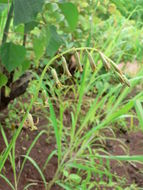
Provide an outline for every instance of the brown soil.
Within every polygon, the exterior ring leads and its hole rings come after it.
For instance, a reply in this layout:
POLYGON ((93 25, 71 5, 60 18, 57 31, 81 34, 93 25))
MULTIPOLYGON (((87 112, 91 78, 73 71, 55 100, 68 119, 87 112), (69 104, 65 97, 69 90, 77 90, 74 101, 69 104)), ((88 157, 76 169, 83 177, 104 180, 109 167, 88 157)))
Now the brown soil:
MULTIPOLYGON (((51 139, 49 144, 45 141, 48 139, 47 135, 43 134, 39 139, 34 147, 31 152, 30 155, 36 162, 39 166, 41 168, 42 168, 48 156, 55 148, 55 144, 54 137, 53 138, 53 142, 51 139)), ((36 185, 27 189, 32 190, 43 190, 45 189, 41 178, 39 174, 32 164, 28 161, 26 163, 19 182, 18 189, 19 190, 23 190, 26 185, 30 183, 35 183, 36 185)), ((23 159, 22 155, 24 155, 35 138, 40 131, 36 131, 32 132, 27 129, 28 130, 22 130, 21 134, 17 141, 16 146, 16 163, 17 175, 19 172, 21 162, 22 164, 23 159)), ((53 177, 57 168, 57 159, 55 155, 49 163, 45 171, 44 172, 47 182, 51 180, 52 180, 53 177)), ((7 161, 4 168, 3 172, 10 181, 13 182, 13 172, 11 168, 11 165, 9 161, 7 161)), ((4 180, 0 179, 0 190, 9 190, 12 189, 8 187, 4 180)), ((5 146, 1 135, 0 136, 0 152, 4 151, 5 146)), ((10 131, 7 130, 6 133, 9 140, 12 136, 10 131)), ((57 186, 53 186, 51 190, 58 190, 62 189, 57 186)))
MULTIPOLYGON (((126 131, 118 130, 116 135, 117 139, 117 140, 121 140, 122 143, 119 142, 121 141, 112 141, 110 140, 106 141, 106 149, 108 152, 109 153, 113 155, 143 155, 143 133, 142 131, 130 132, 129 135, 126 131)), ((123 162, 111 161, 110 164, 112 173, 117 174, 118 177, 119 175, 122 179, 125 178, 127 182, 126 183, 127 186, 129 186, 134 183, 135 184, 139 187, 143 187, 143 164, 139 163, 131 162, 123 162)))
MULTIPOLYGON (((111 169, 112 173, 119 175, 121 178, 125 177, 127 181, 127 186, 128 186, 134 183, 139 187, 143 187, 143 165, 134 163, 135 164, 124 162, 120 163, 115 161, 111 161, 111 169)), ((36 161, 40 168, 42 168, 48 156, 55 148, 55 137, 50 138, 50 141, 47 141, 48 136, 44 134, 40 138, 31 152, 30 156, 36 161)), ((128 148, 130 155, 143 155, 143 133, 140 131, 127 134, 127 132, 119 129, 116 133, 117 139, 122 141, 128 148)), ((29 129, 23 129, 21 134, 17 141, 16 146, 16 161, 17 173, 19 172, 19 168, 23 158, 21 155, 24 155, 31 144, 41 129, 33 132, 29 131, 29 129)), ((38 173, 29 161, 26 162, 18 187, 18 190, 23 190, 25 185, 32 182, 36 183, 36 186, 30 187, 29 190, 44 190, 44 186, 40 177, 38 173)), ((105 144, 105 150, 114 155, 124 155, 128 153, 120 146, 121 144, 117 141, 107 140, 105 144)), ((57 166, 57 159, 55 155, 49 163, 44 173, 44 174, 48 183, 52 179, 55 173, 57 166)), ((9 161, 7 161, 3 170, 3 174, 5 174, 8 179, 13 183, 13 172, 9 161)), ((9 186, 5 182, 5 181, 0 178, 0 190, 10 190, 9 186)), ((5 146, 1 134, 0 137, 0 152, 4 151, 5 146)), ((10 140, 12 136, 12 132, 5 129, 6 134, 8 139, 10 140)), ((52 190, 58 190, 62 189, 56 185, 52 187, 52 190)), ((40 121, 39 126, 44 123, 45 126, 47 121, 40 121)), ((106 137, 107 135, 105 131, 106 137)))

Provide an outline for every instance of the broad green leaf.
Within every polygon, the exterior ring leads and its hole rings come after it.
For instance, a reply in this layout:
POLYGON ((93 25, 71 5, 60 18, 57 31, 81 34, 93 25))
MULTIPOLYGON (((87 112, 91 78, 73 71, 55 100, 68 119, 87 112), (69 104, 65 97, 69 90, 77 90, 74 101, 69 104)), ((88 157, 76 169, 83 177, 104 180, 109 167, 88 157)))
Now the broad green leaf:
POLYGON ((25 33, 27 33, 35 28, 38 24, 38 22, 34 21, 30 22, 25 24, 25 33))
POLYGON ((0 3, 10 3, 12 1, 10 0, 0 0, 0 3))
POLYGON ((24 26, 25 25, 21 24, 19 25, 14 28, 14 32, 18 34, 23 36, 24 34, 24 26))
POLYGON ((42 5, 43 7, 44 0, 14 0, 14 24, 17 25, 21 23, 28 23, 34 21, 35 21, 35 19, 38 13, 42 10, 42 5))
POLYGON ((8 80, 6 75, 5 75, 1 73, 0 74, 0 88, 3 86, 5 86, 8 80))
POLYGON ((23 73, 27 70, 29 69, 30 65, 31 64, 29 60, 25 59, 27 60, 24 60, 24 63, 23 61, 21 65, 23 73))
MULTIPOLYGON (((0 15, 8 6, 8 5, 3 3, 0 3, 0 15)), ((0 19, 1 21, 1 17, 0 19)))
POLYGON ((52 56, 55 54, 61 45, 62 43, 62 39, 58 33, 56 31, 56 27, 52 25, 48 27, 46 32, 47 34, 47 49, 46 47, 47 51, 47 55, 52 56))
POLYGON ((24 60, 24 62, 16 69, 15 70, 13 78, 13 82, 17 80, 21 75, 23 75, 26 70, 29 69, 30 65, 30 61, 28 60, 24 60))
POLYGON ((38 36, 40 37, 35 36, 37 37, 34 37, 33 42, 33 47, 36 59, 37 60, 39 60, 41 58, 45 51, 44 51, 46 46, 45 39, 46 38, 42 35, 38 36))
POLYGON ((26 54, 26 50, 25 47, 11 43, 11 42, 7 43, 6 43, 1 46, 0 50, 0 54, 2 62, 2 63, 9 72, 13 71, 13 70, 19 66, 24 62, 26 54))
POLYGON ((71 31, 72 31, 76 28, 78 20, 78 12, 77 8, 73 3, 67 2, 65 3, 59 3, 59 7, 64 15, 67 21, 71 31))

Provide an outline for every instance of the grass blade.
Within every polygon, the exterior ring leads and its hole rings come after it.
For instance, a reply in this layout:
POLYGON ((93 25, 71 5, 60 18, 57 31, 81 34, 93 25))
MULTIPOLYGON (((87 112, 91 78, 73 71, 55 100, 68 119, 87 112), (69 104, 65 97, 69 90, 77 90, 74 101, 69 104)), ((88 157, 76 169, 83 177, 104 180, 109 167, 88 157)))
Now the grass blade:
POLYGON ((130 156, 126 155, 122 156, 124 155, 118 156, 109 156, 103 155, 99 155, 95 157, 99 158, 103 158, 112 160, 125 161, 136 161, 143 162, 143 155, 138 155, 130 156))
POLYGON ((136 100, 135 103, 135 107, 138 118, 138 121, 139 119, 141 129, 143 130, 143 108, 141 102, 138 100, 136 100))
POLYGON ((53 105, 50 99, 50 97, 48 100, 50 112, 50 118, 52 122, 54 129, 56 139, 57 147, 58 151, 57 149, 58 155, 58 161, 62 160, 61 159, 61 138, 59 132, 57 120, 53 105))
POLYGON ((46 190, 47 188, 47 183, 43 173, 42 172, 40 168, 36 162, 30 157, 25 155, 22 156, 24 157, 32 163, 32 164, 36 169, 40 175, 43 181, 45 188, 46 190))
MULTIPOLYGON (((26 151, 26 155, 27 157, 30 153, 32 149, 42 134, 43 136, 43 134, 47 132, 44 130, 42 130, 35 138, 31 145, 30 146, 27 152, 26 151)), ((26 161, 26 157, 25 157, 22 163, 20 171, 18 177, 17 183, 18 183, 22 172, 26 161)))
POLYGON ((6 177, 2 174, 0 174, 0 177, 4 180, 5 180, 7 184, 11 187, 12 190, 15 190, 14 186, 12 184, 7 177, 6 177))

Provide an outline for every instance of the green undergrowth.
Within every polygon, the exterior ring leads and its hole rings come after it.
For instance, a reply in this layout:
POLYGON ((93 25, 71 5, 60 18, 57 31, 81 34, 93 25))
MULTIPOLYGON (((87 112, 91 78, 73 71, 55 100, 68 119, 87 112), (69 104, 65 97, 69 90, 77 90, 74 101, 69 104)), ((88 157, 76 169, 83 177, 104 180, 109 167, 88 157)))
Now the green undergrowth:
MULTIPOLYGON (((16 114, 15 119, 16 122, 20 122, 19 129, 15 129, 15 133, 10 145, 8 142, 2 126, 1 127, 1 132, 5 143, 7 147, 1 158, 1 168, 8 156, 10 160, 14 176, 14 185, 2 173, 1 176, 9 185, 13 189, 17 189, 18 183, 23 169, 27 161, 31 162, 38 171, 45 186, 45 189, 50 189, 52 185, 56 183, 64 189, 90 189, 94 188, 98 189, 102 187, 107 188, 126 189, 130 188, 137 189, 136 184, 132 184, 127 187, 126 184, 126 179, 123 179, 112 172, 110 166, 110 160, 117 160, 121 165, 125 162, 143 162, 143 155, 129 155, 126 145, 118 139, 116 139, 116 129, 122 123, 126 130, 128 131, 136 129, 136 126, 130 126, 127 122, 127 118, 133 119, 136 118, 140 124, 139 130, 142 130, 142 109, 143 93, 142 91, 132 94, 136 88, 136 86, 142 86, 142 75, 143 71, 141 70, 136 77, 130 79, 130 88, 120 84, 115 85, 112 74, 108 73, 99 75, 96 74, 92 75, 88 68, 90 66, 88 60, 86 60, 85 68, 83 74, 75 73, 80 76, 80 80, 75 79, 70 81, 70 85, 65 85, 69 78, 61 78, 61 82, 65 84, 59 88, 55 87, 54 90, 52 82, 48 76, 50 75, 45 75, 46 80, 40 83, 40 92, 38 99, 32 100, 31 108, 38 109, 37 113, 29 110, 29 103, 23 104, 15 100, 13 104, 18 104, 19 108, 17 109, 13 107, 13 111, 16 114), (30 111, 33 117, 44 117, 48 122, 45 131, 41 131, 32 143, 27 152, 24 158, 19 175, 16 174, 15 161, 15 138, 20 131, 19 130, 30 111), (42 169, 39 167, 32 157, 29 157, 30 152, 41 135, 48 131, 49 137, 53 132, 56 140, 56 148, 48 157, 42 169), (104 142, 110 139, 121 142, 126 155, 113 155, 104 149, 104 142), (54 155, 56 155, 58 159, 58 168, 51 182, 47 182, 43 172, 54 155), (24 113, 27 109, 28 110, 22 122, 17 117, 20 108, 24 113), (113 134, 112 138, 103 133, 106 130, 113 134)), ((37 78, 37 80, 32 81, 28 90, 29 94, 25 94, 25 98, 33 97, 37 88, 37 82, 41 79, 37 78)), ((14 118, 7 120, 10 127, 12 120, 14 123, 14 118)), ((26 188, 30 187, 30 183, 26 188)))

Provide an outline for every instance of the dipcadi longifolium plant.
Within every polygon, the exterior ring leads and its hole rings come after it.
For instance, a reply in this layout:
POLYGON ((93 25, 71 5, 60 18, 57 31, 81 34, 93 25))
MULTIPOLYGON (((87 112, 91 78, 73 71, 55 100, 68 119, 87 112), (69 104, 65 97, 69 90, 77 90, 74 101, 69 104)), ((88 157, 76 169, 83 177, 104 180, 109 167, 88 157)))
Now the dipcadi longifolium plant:
POLYGON ((69 77, 71 77, 70 71, 69 71, 66 60, 64 56, 69 53, 72 52, 74 53, 77 61, 77 68, 78 68, 80 72, 84 69, 80 61, 79 55, 79 51, 84 51, 87 55, 90 63, 91 69, 94 73, 96 68, 96 63, 95 63, 90 51, 94 51, 99 54, 101 58, 106 69, 113 72, 120 82, 125 84, 128 86, 130 86, 130 84, 128 80, 122 72, 114 62, 110 59, 106 57, 103 53, 98 50, 94 48, 88 47, 83 47, 79 48, 72 48, 62 53, 58 54, 51 59, 47 64, 42 72, 36 91, 27 110, 19 127, 13 137, 10 144, 9 145, 3 155, 0 160, 0 171, 1 171, 7 158, 10 151, 14 143, 19 135, 25 121, 34 103, 38 96, 39 91, 42 85, 42 83, 45 73, 49 68, 57 86, 60 87, 62 86, 61 82, 55 69, 52 67, 51 66, 57 59, 61 58, 62 62, 65 62, 62 64, 65 74, 69 77))
MULTIPOLYGON (((16 82, 21 76, 26 73, 26 70, 30 68, 30 61, 35 63, 34 68, 38 68, 41 62, 41 60, 45 55, 45 50, 49 58, 39 80, 35 93, 18 128, 14 134, 11 141, 7 146, 4 152, 0 157, 0 172, 1 172, 7 159, 11 152, 12 148, 15 148, 15 143, 27 118, 32 127, 34 127, 33 119, 30 112, 34 103, 38 96, 41 87, 43 83, 43 79, 47 70, 50 70, 53 78, 58 88, 62 87, 62 84, 60 80, 59 74, 54 67, 56 61, 61 60, 62 65, 64 74, 68 77, 72 77, 67 63, 66 56, 70 53, 74 54, 75 57, 77 70, 81 73, 84 71, 84 63, 83 65, 80 58, 80 54, 82 51, 82 55, 86 56, 89 61, 92 73, 96 72, 97 66, 98 63, 95 62, 93 54, 98 54, 106 70, 110 72, 123 84, 130 86, 129 81, 118 67, 112 60, 107 57, 99 50, 95 48, 89 47, 68 48, 68 47, 62 49, 61 45, 61 39, 56 31, 55 26, 49 24, 46 20, 46 13, 49 9, 48 10, 49 3, 45 3, 44 11, 42 12, 42 8, 44 4, 44 0, 16 0, 12 1, 2 1, 5 2, 10 3, 8 9, 8 15, 5 21, 5 25, 3 29, 2 43, 0 49, 0 91, 0 104, 4 102, 2 100, 10 100, 9 96, 14 96, 15 89, 13 90, 17 83, 18 83, 18 87, 21 87, 18 82, 16 82), (21 24, 24 31, 22 37, 18 42, 13 43, 13 36, 8 34, 11 29, 12 19, 14 22, 14 28, 21 24), (29 34, 38 24, 37 31, 33 31, 32 45, 33 49, 29 46, 28 46, 26 42, 31 39, 29 34), (31 48, 33 52, 34 50, 35 58, 32 57, 31 48), (26 51, 31 55, 27 58, 26 51), (43 32, 39 32, 39 28, 43 28, 40 30, 43 32), (27 10, 26 9, 27 7, 31 7, 27 10), (66 51, 62 50, 66 48, 66 51), (22 40, 22 45, 20 44, 22 40), (39 16, 38 13, 41 13, 39 16)), ((71 3, 57 3, 53 10, 60 10, 65 17, 71 31, 76 27, 78 14, 76 7, 71 3), (67 12, 71 12, 71 18, 67 12)), ((56 132, 55 134, 58 147, 58 162, 61 166, 66 158, 66 156, 61 162, 61 149, 60 138, 56 132)), ((54 119, 54 112, 49 98, 49 103, 51 106, 51 110, 50 110, 53 115, 53 126, 55 126, 55 132, 57 124, 54 119)), ((73 142, 74 136, 74 128, 76 122, 74 122, 73 127, 73 131, 71 136, 71 142, 73 142)), ((27 155, 26 158, 36 165, 27 155)), ((24 83, 26 78, 22 78, 22 86, 24 83)), ((45 180, 42 174, 41 175, 45 183, 45 180)), ((49 186, 54 182, 52 181, 49 186)), ((24 92, 24 88, 22 92, 24 92)))

